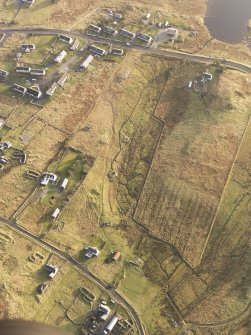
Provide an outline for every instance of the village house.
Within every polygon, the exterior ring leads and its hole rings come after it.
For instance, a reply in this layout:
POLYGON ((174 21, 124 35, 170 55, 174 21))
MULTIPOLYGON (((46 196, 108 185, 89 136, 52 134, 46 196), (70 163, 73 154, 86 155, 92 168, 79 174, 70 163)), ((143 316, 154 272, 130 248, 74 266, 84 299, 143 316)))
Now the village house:
POLYGON ((22 44, 21 49, 21 50, 25 52, 29 52, 33 50, 35 50, 35 48, 36 48, 34 44, 22 44))
POLYGON ((87 258, 91 258, 96 256, 96 257, 98 256, 100 252, 98 248, 89 246, 85 248, 85 255, 87 258))
POLYGON ((5 79, 9 74, 10 73, 4 70, 0 69, 0 78, 4 78, 5 79))
POLYGON ((88 29, 95 32, 96 33, 100 33, 102 29, 100 28, 102 27, 99 27, 93 24, 90 24, 89 28, 88 29))
POLYGON ((88 69, 87 68, 93 60, 95 58, 91 55, 90 55, 80 64, 80 68, 84 69, 88 69))
POLYGON ((145 42, 150 43, 152 41, 152 37, 149 35, 141 33, 138 33, 137 38, 145 42))
POLYGON ((62 50, 54 60, 56 63, 61 63, 63 59, 67 56, 67 52, 64 50, 62 50))
POLYGON ((125 29, 120 29, 120 31, 119 31, 121 35, 126 37, 132 39, 136 36, 136 34, 125 29))
POLYGON ((98 309, 97 309, 100 319, 104 321, 107 320, 107 319, 109 315, 111 310, 106 304, 102 303, 98 306, 98 309))
POLYGON ((65 43, 72 44, 73 42, 73 38, 69 36, 61 34, 59 34, 58 37, 59 40, 65 43))
POLYGON ((28 73, 26 74, 30 73, 31 69, 30 67, 17 66, 15 69, 17 73, 28 73))
POLYGON ((42 96, 42 92, 38 89, 40 88, 28 87, 26 93, 28 95, 38 99, 39 98, 42 96))
POLYGON ((104 32, 110 35, 115 36, 118 32, 118 31, 110 27, 106 26, 104 26, 103 29, 104 32))
POLYGON ((59 269, 57 269, 59 268, 50 264, 46 264, 44 267, 44 268, 48 273, 50 278, 53 279, 57 273, 59 269))
POLYGON ((111 53, 112 51, 112 54, 122 56, 124 54, 124 50, 122 49, 121 49, 116 48, 112 49, 111 53))
POLYGON ((14 84, 12 88, 12 91, 19 93, 23 95, 24 95, 26 94, 27 88, 19 85, 18 84, 14 84))
POLYGON ((175 37, 178 36, 178 29, 171 27, 169 28, 167 28, 166 33, 167 35, 171 37, 175 37))
POLYGON ((105 50, 101 48, 97 47, 94 45, 90 45, 88 48, 90 51, 101 56, 105 54, 105 50))
POLYGON ((46 74, 46 70, 42 69, 31 69, 30 71, 30 75, 35 76, 45 76, 46 74))
POLYGON ((42 174, 42 178, 40 182, 40 185, 45 186, 46 186, 50 183, 55 183, 58 177, 53 173, 46 172, 42 174))

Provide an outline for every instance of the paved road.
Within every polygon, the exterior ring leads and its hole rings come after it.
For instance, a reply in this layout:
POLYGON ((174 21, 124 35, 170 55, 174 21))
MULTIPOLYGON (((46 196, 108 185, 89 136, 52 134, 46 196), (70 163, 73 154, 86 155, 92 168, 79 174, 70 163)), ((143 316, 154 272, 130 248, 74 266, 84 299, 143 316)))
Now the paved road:
POLYGON ((129 46, 124 42, 107 39, 103 37, 98 36, 94 36, 79 32, 74 32, 65 30, 57 29, 49 29, 45 28, 37 29, 26 28, 28 29, 20 28, 15 29, 0 29, 0 33, 6 34, 6 36, 13 34, 32 33, 30 34, 49 35, 66 34, 75 37, 82 37, 88 39, 90 43, 93 42, 104 42, 108 43, 112 45, 122 46, 128 49, 134 49, 157 55, 161 55, 175 58, 176 59, 182 59, 195 62, 204 62, 208 63, 221 62, 227 67, 241 71, 247 73, 251 73, 251 66, 237 62, 216 57, 205 56, 201 55, 194 54, 190 54, 182 52, 170 50, 165 50, 153 48, 132 44, 129 46))
POLYGON ((7 220, 4 218, 0 217, 0 221, 8 226, 32 240, 39 243, 43 246, 50 249, 53 252, 58 255, 62 258, 66 260, 77 268, 88 278, 103 289, 115 299, 119 303, 129 311, 134 322, 138 330, 139 335, 146 335, 140 319, 137 313, 129 302, 113 288, 109 288, 106 283, 96 276, 84 265, 80 263, 74 258, 56 247, 45 241, 39 238, 30 232, 27 231, 23 228, 17 225, 16 225, 14 221, 7 220))

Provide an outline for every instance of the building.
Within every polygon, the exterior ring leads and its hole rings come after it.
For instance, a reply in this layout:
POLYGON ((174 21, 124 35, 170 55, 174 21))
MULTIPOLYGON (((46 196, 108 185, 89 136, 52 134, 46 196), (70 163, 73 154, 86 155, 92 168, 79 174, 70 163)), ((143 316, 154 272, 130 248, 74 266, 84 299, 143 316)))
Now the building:
POLYGON ((0 129, 2 129, 5 123, 5 120, 1 118, 0 119, 0 129))
POLYGON ((30 73, 31 69, 30 67, 17 66, 16 69, 15 69, 17 73, 28 73, 26 74, 30 73))
POLYGON ((76 38, 70 48, 71 51, 76 51, 78 48, 80 44, 79 40, 77 39, 76 38))
POLYGON ((166 32, 168 36, 174 37, 178 36, 178 29, 171 27, 169 28, 167 28, 166 32))
POLYGON ((48 287, 48 284, 44 283, 43 283, 39 285, 37 289, 37 291, 39 294, 43 294, 48 287))
POLYGON ((58 84, 55 82, 53 82, 53 83, 46 92, 46 95, 51 96, 53 95, 58 88, 58 84))
POLYGON ((105 55, 105 51, 106 52, 104 49, 97 47, 94 45, 90 45, 88 48, 90 51, 101 56, 105 55))
POLYGON ((35 44, 22 44, 21 49, 23 51, 27 50, 28 49, 30 51, 35 50, 36 46, 35 48, 35 44))
POLYGON ((85 255, 87 258, 91 258, 96 256, 96 257, 98 256, 100 252, 98 248, 89 246, 85 248, 85 255))
POLYGON ((123 19, 123 15, 121 13, 115 12, 113 15, 113 17, 117 20, 122 20, 123 19))
POLYGON ((192 88, 193 82, 194 81, 189 81, 188 88, 192 88))
POLYGON ((95 32, 96 33, 100 33, 102 29, 100 29, 102 28, 95 25, 91 24, 88 29, 95 32))
POLYGON ((205 72, 204 75, 204 79, 205 77, 206 81, 211 81, 213 77, 212 74, 205 72))
POLYGON ((102 334, 102 335, 106 335, 112 331, 118 321, 118 317, 114 316, 105 329, 102 334))
POLYGON ((30 71, 30 75, 35 76, 45 76, 46 74, 46 70, 42 69, 31 69, 30 71))
POLYGON ((152 39, 153 38, 149 35, 141 33, 138 33, 137 38, 145 42, 150 43, 151 43, 152 39))
POLYGON ((69 77, 67 74, 63 74, 59 80, 58 80, 57 84, 62 87, 63 87, 67 79, 68 81, 69 77))
POLYGON ((121 255, 122 254, 118 251, 117 251, 113 254, 112 259, 112 260, 116 261, 120 259, 121 255))
POLYGON ((135 38, 136 34, 125 29, 120 29, 120 33, 121 35, 131 39, 135 38))
POLYGON ((0 164, 2 165, 8 163, 8 161, 4 156, 0 156, 0 164))
POLYGON ((52 219, 54 220, 58 217, 60 213, 60 209, 58 208, 56 208, 51 215, 52 219))
POLYGON ((80 64, 80 68, 87 69, 87 68, 93 60, 95 58, 91 55, 90 55, 80 64))
POLYGON ((60 190, 63 191, 64 191, 67 185, 69 180, 66 178, 65 177, 60 186, 60 190))
POLYGON ((0 78, 4 78, 5 79, 9 74, 10 73, 4 70, 0 69, 0 78))
POLYGON ((12 88, 12 91, 19 93, 23 95, 25 95, 27 90, 27 88, 16 84, 14 84, 12 88))
POLYGON ((114 36, 118 33, 118 31, 111 27, 105 26, 103 27, 103 31, 107 34, 114 36))
POLYGON ((27 88, 26 94, 33 97, 38 99, 39 98, 42 96, 42 92, 38 89, 40 88, 28 87, 30 88, 27 88))
POLYGON ((151 14, 152 13, 148 12, 145 17, 146 20, 149 20, 151 16, 151 14))
POLYGON ((21 0, 22 5, 24 6, 31 7, 35 2, 35 0, 21 0))
POLYGON ((48 273, 50 278, 54 278, 58 271, 59 270, 58 267, 54 266, 50 264, 46 264, 44 267, 44 268, 48 273))
POLYGON ((3 151, 4 149, 8 149, 12 146, 10 142, 7 142, 3 141, 1 142, 0 143, 0 150, 3 151))
POLYGON ((122 49, 115 48, 113 49, 112 50, 112 54, 122 56, 124 54, 124 50, 122 49))
POLYGON ((44 174, 43 172, 42 178, 40 182, 40 185, 45 186, 46 186, 50 183, 55 183, 58 177, 53 173, 45 172, 44 174))
POLYGON ((56 63, 61 63, 63 59, 67 56, 67 52, 64 50, 62 50, 59 54, 54 60, 56 63))
POLYGON ((59 34, 58 37, 59 40, 65 43, 72 44, 73 42, 73 38, 69 36, 61 34, 59 34))
POLYGON ((106 304, 103 304, 103 301, 98 307, 98 309, 97 309, 100 319, 104 321, 107 320, 107 319, 109 315, 111 310, 110 309, 106 304))

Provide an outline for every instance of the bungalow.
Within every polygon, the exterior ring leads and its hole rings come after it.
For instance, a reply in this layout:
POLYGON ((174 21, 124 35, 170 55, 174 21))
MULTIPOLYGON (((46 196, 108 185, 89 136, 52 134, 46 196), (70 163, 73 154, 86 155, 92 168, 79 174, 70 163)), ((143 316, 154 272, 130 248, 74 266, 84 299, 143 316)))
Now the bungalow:
POLYGON ((0 69, 0 78, 6 78, 9 74, 10 73, 4 70, 0 69))
POLYGON ((85 255, 87 258, 91 258, 95 256, 97 257, 98 256, 100 252, 98 248, 89 246, 85 248, 85 255))
POLYGON ((63 74, 59 80, 58 80, 57 84, 62 87, 64 86, 64 84, 69 77, 67 74, 63 74))
POLYGON ((178 36, 178 29, 171 27, 169 28, 167 28, 166 33, 168 35, 172 37, 174 37, 178 36))
POLYGON ((25 95, 27 90, 27 88, 19 85, 18 84, 14 84, 12 88, 12 90, 23 95, 25 95))
POLYGON ((56 63, 61 63, 63 59, 67 56, 67 52, 64 50, 62 50, 54 60, 56 63))
POLYGON ((46 95, 51 96, 55 93, 54 92, 58 89, 58 84, 55 82, 53 82, 53 83, 50 87, 46 92, 46 95))
POLYGON ((15 70, 16 70, 17 73, 30 73, 31 69, 30 67, 17 66, 15 70))
POLYGON ((87 69, 87 68, 93 60, 95 58, 91 55, 90 55, 80 64, 80 68, 87 69))
POLYGON ((42 69, 31 69, 30 74, 30 75, 35 76, 45 76, 46 74, 46 70, 42 69))
POLYGON ((104 26, 103 29, 104 32, 110 35, 115 36, 118 32, 118 31, 110 27, 106 26, 104 26))
POLYGON ((97 25, 90 24, 90 25, 88 29, 95 32, 96 33, 100 33, 101 31, 101 27, 95 26, 97 25))
POLYGON ((64 191, 67 185, 69 180, 66 178, 65 177, 60 186, 60 190, 63 191, 64 191))
POLYGON ((51 181, 51 183, 55 183, 58 177, 53 173, 45 172, 44 174, 43 172, 42 178, 40 182, 40 185, 45 186, 47 186, 51 181))
POLYGON ((88 48, 90 51, 101 56, 105 54, 105 50, 101 48, 97 47, 94 45, 90 45, 88 48))
POLYGON ((69 36, 61 34, 59 34, 58 37, 59 40, 65 43, 72 44, 73 42, 73 38, 69 36))
POLYGON ((58 271, 59 270, 58 267, 54 266, 50 264, 46 264, 44 267, 44 268, 48 273, 50 278, 54 278, 58 271))
POLYGON ((71 51, 76 51, 78 48, 80 44, 79 40, 77 39, 76 38, 70 48, 71 51))
POLYGON ((136 36, 136 34, 125 29, 120 29, 120 33, 121 35, 126 37, 132 39, 136 36))
POLYGON ((60 212, 60 209, 58 208, 56 208, 51 215, 52 219, 55 220, 57 220, 55 219, 59 216, 60 212))
POLYGON ((112 50, 112 54, 122 56, 124 52, 124 50, 122 49, 115 48, 113 49, 112 50))
POLYGON ((150 43, 152 41, 152 37, 149 35, 141 33, 138 33, 137 38, 144 41, 145 42, 150 43))
POLYGON ((30 88, 27 88, 26 94, 33 97, 38 99, 39 98, 41 97, 42 93, 38 88, 28 87, 30 88))

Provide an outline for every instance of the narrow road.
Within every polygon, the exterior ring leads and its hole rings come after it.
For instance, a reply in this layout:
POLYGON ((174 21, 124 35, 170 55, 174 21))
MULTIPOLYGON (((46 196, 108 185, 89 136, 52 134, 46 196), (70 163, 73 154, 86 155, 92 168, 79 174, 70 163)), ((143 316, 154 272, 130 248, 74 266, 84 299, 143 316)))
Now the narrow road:
POLYGON ((37 29, 27 28, 19 28, 15 29, 0 29, 0 33, 5 34, 8 36, 14 34, 25 34, 50 35, 65 34, 69 35, 73 37, 80 37, 88 39, 90 43, 95 42, 99 42, 108 43, 112 45, 122 46, 128 49, 132 49, 144 51, 144 52, 156 55, 161 55, 175 58, 176 59, 182 59, 194 62, 198 62, 202 63, 206 62, 210 63, 219 62, 223 64, 227 67, 247 73, 251 73, 251 66, 237 62, 220 58, 194 54, 170 50, 165 50, 161 49, 151 48, 147 46, 143 46, 132 44, 128 46, 125 42, 107 39, 103 37, 98 36, 94 36, 79 32, 67 31, 69 30, 55 29, 41 28, 37 29))
POLYGON ((20 233, 26 237, 33 240, 35 243, 37 242, 41 245, 49 249, 56 254, 67 261, 74 266, 79 270, 89 279, 99 286, 109 294, 119 303, 128 310, 137 328, 139 335, 146 335, 140 319, 137 313, 129 302, 113 288, 108 288, 108 284, 103 281, 92 273, 86 266, 80 263, 74 258, 58 248, 43 240, 42 240, 30 232, 26 231, 25 229, 20 226, 16 225, 14 221, 11 221, 4 218, 0 217, 0 221, 8 226, 12 229, 20 233))

